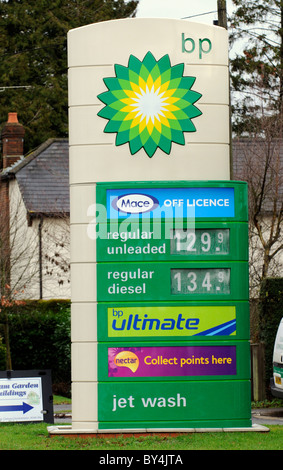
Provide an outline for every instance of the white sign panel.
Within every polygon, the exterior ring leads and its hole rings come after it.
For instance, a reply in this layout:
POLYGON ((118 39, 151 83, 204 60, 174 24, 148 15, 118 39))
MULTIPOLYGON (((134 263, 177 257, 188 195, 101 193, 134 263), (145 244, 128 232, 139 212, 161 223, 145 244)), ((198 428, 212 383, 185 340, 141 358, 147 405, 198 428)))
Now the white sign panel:
POLYGON ((228 63, 228 37, 226 29, 179 20, 138 18, 103 22, 71 30, 68 35, 69 53, 69 103, 70 179, 71 183, 135 180, 145 181, 160 180, 230 180, 229 84, 228 63))
POLYGON ((9 379, 3 378, 0 379, 0 422, 40 421, 43 421, 43 413, 42 384, 41 378, 22 378, 13 378, 9 379))

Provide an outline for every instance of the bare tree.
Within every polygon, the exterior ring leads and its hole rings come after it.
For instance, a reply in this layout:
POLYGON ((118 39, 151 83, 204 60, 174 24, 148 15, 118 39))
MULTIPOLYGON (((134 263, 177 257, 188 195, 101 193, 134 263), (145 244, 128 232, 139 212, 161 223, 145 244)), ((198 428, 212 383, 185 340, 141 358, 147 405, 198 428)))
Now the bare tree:
POLYGON ((282 123, 280 118, 267 116, 262 112, 260 123, 254 135, 248 138, 235 140, 234 149, 234 174, 236 179, 247 180, 249 189, 249 216, 250 238, 250 266, 251 294, 256 295, 263 279, 267 277, 282 276, 283 256, 283 233, 282 229, 283 215, 283 152, 282 123))
POLYGON ((1 274, 0 283, 0 323, 3 329, 6 352, 6 370, 12 370, 12 362, 10 350, 10 340, 9 329, 11 309, 15 306, 22 305, 25 301, 18 299, 24 297, 25 283, 37 275, 37 268, 32 262, 32 256, 31 249, 27 250, 27 240, 34 248, 34 241, 32 237, 26 237, 25 224, 23 218, 22 204, 20 200, 19 195, 14 186, 9 187, 6 181, 0 180, 0 193, 2 196, 0 216, 0 270, 1 274), (17 242, 21 239, 21 243, 17 242))

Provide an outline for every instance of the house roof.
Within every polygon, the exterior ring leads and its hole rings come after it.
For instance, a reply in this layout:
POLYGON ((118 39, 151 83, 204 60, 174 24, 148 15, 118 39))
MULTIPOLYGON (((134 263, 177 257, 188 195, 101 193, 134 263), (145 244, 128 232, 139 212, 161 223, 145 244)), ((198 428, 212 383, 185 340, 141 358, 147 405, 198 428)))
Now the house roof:
POLYGON ((2 174, 2 177, 15 177, 17 181, 27 210, 32 217, 40 214, 49 215, 56 215, 70 212, 69 193, 69 146, 68 139, 50 139, 33 152, 29 154, 9 168, 5 169, 2 174))
POLYGON ((262 139, 240 138, 233 140, 232 146, 233 164, 233 178, 236 180, 243 180, 248 182, 249 187, 250 201, 254 206, 261 205, 261 210, 265 213, 270 213, 282 211, 283 195, 283 139, 262 139))

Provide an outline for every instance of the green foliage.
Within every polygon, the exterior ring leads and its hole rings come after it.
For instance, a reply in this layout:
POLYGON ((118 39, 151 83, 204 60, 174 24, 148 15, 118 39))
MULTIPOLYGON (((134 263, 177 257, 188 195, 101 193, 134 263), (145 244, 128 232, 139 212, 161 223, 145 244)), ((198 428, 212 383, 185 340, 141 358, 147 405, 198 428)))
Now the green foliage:
MULTIPOLYGON (((126 450, 136 450, 147 456, 151 450, 159 452, 150 452, 155 458, 159 454, 157 458, 155 468, 172 468, 174 464, 179 468, 186 468, 189 455, 184 456, 182 451, 199 451, 206 450, 217 451, 230 450, 235 451, 252 450, 282 450, 283 426, 279 425, 265 427, 266 432, 244 432, 186 432, 171 436, 154 433, 130 435, 126 433, 113 437, 101 438, 83 435, 68 437, 61 435, 53 435, 51 439, 47 429, 46 423, 1 423, 0 430, 0 450, 39 450, 52 451, 56 450, 97 451, 94 455, 96 464, 106 458, 106 453, 99 452, 105 450, 110 457, 118 454, 123 456, 126 450), (177 460, 178 455, 182 458, 177 460)), ((115 465, 106 464, 101 467, 115 468, 115 465)), ((137 468, 141 465, 136 464, 134 459, 134 465, 130 468, 137 468)), ((118 463, 119 468, 127 467, 118 463)), ((239 454, 239 458, 243 458, 243 454, 239 454)), ((44 459, 49 455, 45 453, 44 459)), ((84 456, 77 454, 80 458, 84 456)))
POLYGON ((67 86, 67 32, 71 29, 92 23, 114 19, 130 17, 135 14, 138 1, 108 0, 10 0, 0 3, 1 26, 0 31, 0 52, 1 58, 0 67, 0 87, 29 87, 25 88, 5 88, 0 95, 0 122, 4 124, 7 120, 8 112, 17 112, 21 123, 26 128, 25 143, 25 153, 33 149, 51 137, 68 137, 67 86))
POLYGON ((0 370, 1 370, 5 369, 6 363, 6 348, 4 344, 2 343, 2 339, 0 336, 0 370))
POLYGON ((266 380, 267 387, 272 376, 272 362, 274 343, 278 327, 282 317, 283 317, 283 278, 267 278, 262 283, 260 295, 259 315, 260 333, 260 341, 265 342, 266 380))
POLYGON ((280 398, 277 398, 273 399, 271 401, 266 399, 262 401, 258 401, 254 402, 252 400, 252 409, 256 409, 277 408, 282 408, 283 404, 283 400, 279 399, 280 398))
POLYGON ((229 27, 231 44, 243 44, 243 50, 231 58, 231 80, 234 99, 233 104, 233 128, 239 135, 246 131, 253 132, 257 129, 261 106, 274 115, 281 111, 282 99, 282 84, 283 32, 281 24, 283 13, 282 2, 278 0, 232 0, 236 7, 235 12, 230 19, 229 27))
POLYGON ((10 342, 13 370, 36 369, 51 369, 53 382, 55 390, 63 394, 70 394, 71 355, 70 348, 71 344, 70 331, 70 301, 51 300, 53 301, 27 301, 25 305, 12 307, 9 313, 9 320, 10 342))

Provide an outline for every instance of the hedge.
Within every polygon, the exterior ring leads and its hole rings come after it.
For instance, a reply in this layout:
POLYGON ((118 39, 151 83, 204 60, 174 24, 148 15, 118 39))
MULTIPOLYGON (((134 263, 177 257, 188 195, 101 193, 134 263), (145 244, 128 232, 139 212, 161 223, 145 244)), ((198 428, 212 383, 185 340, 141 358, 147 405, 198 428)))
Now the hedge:
POLYGON ((265 357, 266 385, 268 389, 270 379, 273 374, 273 367, 272 363, 274 344, 278 327, 283 315, 283 278, 268 278, 263 281, 260 292, 259 315, 259 335, 260 339, 265 345, 265 357))
POLYGON ((53 386, 53 392, 70 396, 71 372, 70 304, 70 301, 54 300, 50 301, 26 301, 25 305, 12 307, 9 311, 9 332, 12 361, 12 366, 13 370, 36 369, 51 369, 53 386))
POLYGON ((2 339, 0 336, 0 370, 4 370, 6 366, 6 348, 2 341, 2 339))

